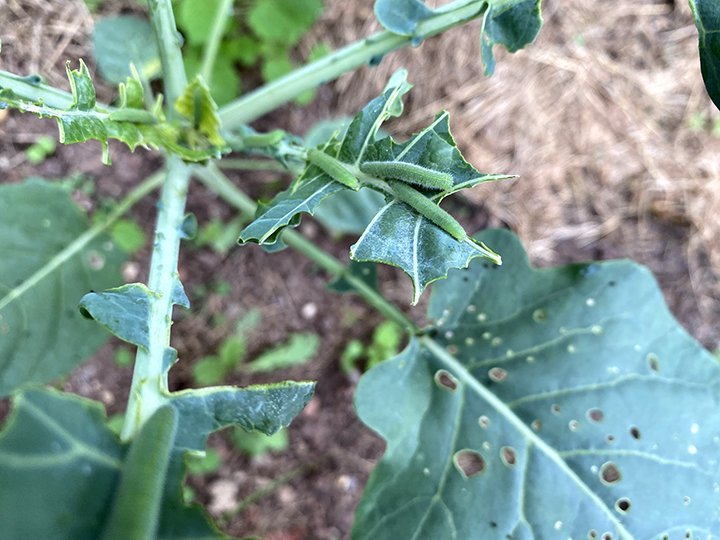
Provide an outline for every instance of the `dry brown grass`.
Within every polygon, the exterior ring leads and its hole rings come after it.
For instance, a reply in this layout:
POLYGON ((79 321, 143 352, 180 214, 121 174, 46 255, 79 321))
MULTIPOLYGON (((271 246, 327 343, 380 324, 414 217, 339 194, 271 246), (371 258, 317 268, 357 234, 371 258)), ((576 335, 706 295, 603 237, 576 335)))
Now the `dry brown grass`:
MULTIPOLYGON (((582 0, 545 0, 546 25, 536 44, 514 56, 500 52, 496 76, 485 79, 479 59, 477 22, 387 58, 378 68, 366 68, 338 80, 333 92, 323 91, 311 114, 319 116, 353 112, 377 92, 397 66, 407 67, 416 86, 409 99, 407 117, 394 126, 397 132, 408 132, 419 127, 440 108, 450 110, 454 134, 469 160, 483 171, 517 173, 521 179, 476 189, 468 198, 487 209, 493 224, 509 226, 520 234, 535 262, 542 264, 591 258, 630 257, 650 266, 657 274, 675 312, 695 336, 712 346, 720 344, 720 142, 708 130, 690 131, 690 119, 701 114, 709 124, 720 117, 704 93, 698 67, 696 33, 685 1, 638 0, 633 2, 589 2, 582 0)), ((82 0, 0 0, 0 23, 4 36, 0 68, 43 73, 50 82, 64 86, 64 61, 88 55, 88 39, 93 21, 82 0)), ((326 0, 327 11, 308 43, 321 39, 338 46, 376 30, 370 1, 326 0)), ((306 111, 295 109, 287 113, 286 123, 302 130, 313 121, 306 111)), ((131 1, 105 2, 112 12, 129 7, 131 1)))
MULTIPOLYGON (((657 274, 675 311, 694 335, 711 345, 720 345, 720 143, 707 129, 696 133, 687 128, 693 115, 706 116, 708 125, 720 117, 705 94, 699 70, 696 33, 687 3, 679 0, 675 4, 650 0, 630 2, 589 2, 582 0, 545 0, 545 26, 535 45, 514 55, 499 53, 498 67, 492 79, 483 77, 479 55, 478 24, 473 24, 428 41, 418 50, 405 50, 387 59, 381 66, 343 77, 336 85, 344 111, 351 112, 379 90, 395 68, 406 66, 416 86, 410 97, 407 117, 395 127, 399 133, 416 129, 441 108, 450 110, 454 135, 470 161, 483 171, 517 173, 521 179, 476 189, 468 197, 486 206, 494 223, 508 225, 520 234, 533 260, 540 264, 587 258, 630 257, 650 266, 657 274)), ((338 44, 367 34, 375 29, 369 1, 348 9, 347 2, 332 0, 317 37, 340 33, 338 44)))

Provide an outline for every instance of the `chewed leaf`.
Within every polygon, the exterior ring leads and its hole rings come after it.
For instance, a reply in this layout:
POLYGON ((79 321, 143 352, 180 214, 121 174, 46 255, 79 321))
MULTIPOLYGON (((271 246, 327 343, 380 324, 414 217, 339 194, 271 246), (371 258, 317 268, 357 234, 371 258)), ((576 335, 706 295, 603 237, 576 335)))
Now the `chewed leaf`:
POLYGON ((690 0, 690 3, 699 35, 699 47, 702 73, 708 93, 716 106, 720 109, 720 4, 714 0, 690 0))
POLYGON ((207 436, 212 432, 230 425, 238 425, 247 431, 258 431, 270 435, 289 425, 293 418, 301 412, 312 396, 314 389, 314 383, 306 382, 286 382, 270 385, 258 385, 241 388, 231 387, 210 387, 197 390, 186 390, 171 394, 170 404, 178 411, 180 420, 177 445, 190 450, 203 450, 207 436))
POLYGON ((36 102, 26 100, 8 89, 0 88, 0 108, 12 108, 44 118, 53 118, 57 121, 60 142, 68 144, 97 140, 101 142, 103 163, 110 164, 108 140, 115 139, 124 143, 132 150, 139 146, 162 150, 178 156, 186 161, 197 162, 220 156, 224 148, 215 137, 201 132, 213 144, 197 144, 198 135, 194 129, 167 121, 160 115, 136 107, 141 101, 138 96, 141 86, 132 78, 121 88, 122 108, 103 110, 97 107, 95 91, 88 69, 84 62, 80 61, 80 68, 76 71, 67 66, 67 73, 73 97, 73 104, 66 109, 49 106, 40 101, 36 102))
POLYGON ((626 261, 572 265, 548 270, 532 269, 518 240, 508 231, 488 231, 478 237, 503 251, 505 266, 473 263, 468 270, 453 273, 433 291, 429 313, 434 322, 424 338, 414 339, 403 354, 374 368, 360 381, 356 401, 361 418, 387 440, 387 452, 370 479, 358 511, 352 536, 357 539, 395 539, 394 531, 419 538, 470 538, 541 538, 654 539, 709 538, 720 529, 720 462, 720 413, 716 404, 720 382, 720 364, 682 329, 666 309, 661 292, 647 269, 626 261))
POLYGON ((485 67, 485 75, 492 75, 495 67, 493 48, 495 44, 503 45, 510 52, 516 52, 534 41, 542 26, 541 4, 542 0, 489 0, 483 23, 483 28, 481 38, 482 56, 485 67))
POLYGON ((372 219, 362 221, 367 224, 359 240, 351 249, 351 258, 357 261, 380 262, 400 267, 412 278, 414 288, 413 303, 417 303, 420 295, 429 283, 445 277, 450 268, 464 268, 474 257, 486 257, 499 264, 501 258, 489 248, 470 239, 459 223, 439 205, 444 198, 462 189, 509 176, 482 174, 468 164, 459 151, 450 132, 447 112, 439 113, 432 123, 405 142, 399 143, 379 131, 384 121, 401 114, 403 107, 402 96, 411 89, 404 71, 400 70, 393 75, 382 95, 370 102, 352 121, 344 134, 334 136, 322 149, 312 149, 307 153, 310 164, 290 189, 276 196, 241 233, 239 242, 256 242, 274 249, 283 247, 280 237, 283 227, 298 225, 301 212, 313 214, 322 201, 334 194, 345 195, 345 203, 341 207, 355 213, 348 191, 363 185, 385 195, 387 200, 381 206, 379 200, 373 201, 377 211, 372 219))
MULTIPOLYGON (((114 505, 125 504, 128 508, 114 507, 115 514, 133 515, 132 505, 147 504, 143 497, 116 499, 121 475, 136 474, 145 462, 140 455, 134 462, 126 444, 121 444, 107 425, 102 405, 79 397, 47 389, 32 389, 15 396, 11 414, 0 433, 0 518, 3 534, 9 538, 54 538, 71 540, 104 538, 110 531, 105 528, 114 505)), ((184 461, 187 452, 203 452, 209 433, 230 425, 238 425, 245 429, 273 433, 289 424, 311 398, 314 384, 301 382, 243 388, 225 387, 186 391, 171 394, 169 403, 177 413, 177 426, 165 483, 156 539, 163 540, 216 538, 221 536, 198 505, 186 506, 180 496, 185 472, 184 461)))
MULTIPOLYGON (((87 294, 80 300, 79 307, 82 314, 87 318, 93 319, 112 333, 122 340, 147 350, 149 346, 149 324, 151 304, 159 296, 142 283, 135 283, 99 292, 92 292, 87 294)), ((189 302, 181 283, 177 279, 173 293, 173 303, 188 308, 189 302)))
POLYGON ((220 121, 217 113, 218 109, 217 105, 212 98, 207 85, 198 74, 188 85, 175 104, 176 110, 192 123, 195 130, 206 138, 210 145, 217 147, 225 147, 225 142, 220 133, 220 121))
POLYGON ((250 242, 274 244, 277 240, 277 234, 286 226, 299 223, 294 218, 302 212, 312 214, 317 206, 327 197, 339 191, 346 189, 343 185, 328 179, 327 175, 317 171, 315 177, 300 184, 297 190, 289 189, 276 196, 267 206, 264 212, 260 213, 240 234, 239 242, 243 243, 250 242))
POLYGON ((489 257, 495 255, 492 251, 469 240, 465 242, 458 241, 437 225, 423 216, 416 214, 407 205, 393 200, 380 210, 358 241, 351 249, 351 258, 356 261, 380 262, 401 268, 412 279, 414 292, 412 302, 416 304, 427 285, 446 276, 450 268, 464 268, 476 257, 489 257))

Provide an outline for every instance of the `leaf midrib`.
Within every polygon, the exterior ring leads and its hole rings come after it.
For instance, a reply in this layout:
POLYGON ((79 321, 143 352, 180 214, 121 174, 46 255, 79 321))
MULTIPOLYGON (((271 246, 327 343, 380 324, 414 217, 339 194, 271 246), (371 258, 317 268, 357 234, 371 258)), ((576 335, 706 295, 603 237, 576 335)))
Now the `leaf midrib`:
POLYGON ((453 372, 456 377, 467 385, 469 390, 473 390, 493 408, 524 438, 527 444, 535 447, 541 452, 564 473, 572 482, 576 484, 580 491, 602 511, 617 530, 621 539, 634 540, 633 536, 616 517, 611 510, 569 466, 556 451, 534 432, 498 397, 484 386, 474 377, 468 371, 463 364, 450 354, 437 342, 427 336, 422 336, 420 340, 421 344, 437 359, 453 372))

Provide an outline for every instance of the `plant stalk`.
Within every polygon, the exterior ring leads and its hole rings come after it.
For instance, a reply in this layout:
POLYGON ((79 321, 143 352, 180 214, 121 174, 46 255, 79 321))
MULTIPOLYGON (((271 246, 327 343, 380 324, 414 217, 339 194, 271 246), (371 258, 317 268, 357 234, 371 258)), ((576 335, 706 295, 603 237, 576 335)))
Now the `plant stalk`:
POLYGON ((208 39, 203 52, 203 56, 201 66, 199 73, 210 88, 212 81, 212 74, 224 28, 229 18, 232 14, 233 0, 222 0, 216 11, 208 39))
POLYGON ((433 16, 419 24, 415 36, 405 36, 386 31, 376 33, 360 41, 347 46, 288 74, 241 97, 220 109, 220 118, 225 129, 235 129, 258 118, 295 98, 302 93, 334 79, 365 64, 378 62, 384 55, 411 44, 419 44, 425 39, 451 28, 465 23, 477 17, 485 11, 487 5, 484 0, 458 0, 445 6, 433 16))
POLYGON ((111 226, 123 215, 139 201, 160 186, 164 177, 164 173, 156 173, 145 180, 124 197, 102 221, 95 224, 54 256, 41 268, 11 290, 0 299, 0 311, 16 300, 86 247, 92 241, 111 226))
MULTIPOLYGON (((305 238, 300 233, 287 228, 283 233, 283 239, 288 246, 304 255, 336 278, 345 278, 365 300, 387 318, 397 323, 411 335, 417 334, 421 329, 401 311, 395 306, 389 302, 379 293, 360 279, 350 273, 346 265, 305 238)), ((255 214, 256 206, 253 200, 234 185, 219 169, 216 165, 212 164, 203 168, 196 167, 193 172, 207 187, 237 209, 251 217, 255 214)))
MULTIPOLYGON (((33 102, 41 101, 46 105, 54 108, 63 109, 68 109, 73 105, 74 99, 71 93, 62 90, 46 84, 34 82, 30 77, 22 77, 6 71, 0 70, 0 89, 8 89, 18 96, 26 100, 33 102)), ((98 103, 95 109, 107 112, 114 108, 104 104, 98 103)))
POLYGON ((171 0, 149 0, 148 5, 152 24, 158 44, 163 72, 163 77, 165 92, 166 111, 169 117, 177 116, 174 105, 187 85, 187 80, 181 50, 181 39, 176 26, 171 0))
MULTIPOLYGON (((177 157, 171 156, 166 161, 167 175, 163 184, 158 210, 148 284, 149 289, 157 295, 150 304, 148 325, 150 339, 147 351, 138 347, 126 414, 121 436, 123 440, 133 439, 142 426, 167 400, 167 369, 166 360, 172 352, 169 346, 175 293, 180 286, 177 267, 187 194, 190 178, 190 167, 177 157)), ((161 58, 166 96, 166 110, 168 117, 177 116, 173 105, 187 84, 180 47, 179 35, 175 23, 171 0, 150 0, 148 4, 161 58)))
POLYGON ((123 440, 131 440, 147 419, 166 402, 168 389, 165 360, 169 352, 174 293, 179 285, 177 266, 182 225, 185 215, 185 205, 190 176, 190 167, 178 158, 172 157, 167 160, 167 176, 163 186, 159 204, 148 284, 148 288, 157 295, 150 304, 149 321, 149 346, 147 350, 138 347, 127 409, 121 436, 123 440))

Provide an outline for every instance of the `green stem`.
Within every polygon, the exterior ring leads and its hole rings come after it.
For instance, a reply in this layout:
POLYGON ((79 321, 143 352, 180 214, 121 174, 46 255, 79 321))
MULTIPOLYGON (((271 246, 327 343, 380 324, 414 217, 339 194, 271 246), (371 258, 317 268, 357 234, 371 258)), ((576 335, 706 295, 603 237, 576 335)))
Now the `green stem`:
MULTIPOLYGON (((177 157, 171 156, 166 161, 167 175, 163 184, 158 210, 148 286, 155 295, 150 303, 148 324, 150 340, 146 351, 138 347, 126 414, 121 436, 125 440, 132 439, 139 431, 141 427, 167 400, 167 370, 166 360, 172 352, 169 346, 175 293, 180 285, 177 270, 181 233, 190 178, 190 167, 177 157)), ((160 52, 166 95, 166 110, 169 118, 177 115, 173 105, 188 84, 181 55, 179 37, 175 23, 171 0, 150 0, 148 4, 160 52)))
MULTIPOLYGON (((285 229, 282 237, 287 245, 305 256, 332 275, 337 278, 341 277, 348 281, 365 300, 387 318, 397 323, 412 335, 420 331, 419 327, 394 305, 389 302, 379 293, 360 279, 350 273, 346 265, 305 238, 299 233, 290 229, 285 229)), ((194 172, 205 185, 243 213, 253 216, 256 209, 256 205, 253 200, 235 186, 213 163, 212 164, 204 168, 195 168, 194 172)))
POLYGON ((95 224, 54 256, 40 269, 31 275, 0 299, 0 311, 16 300, 81 251, 91 242, 110 227, 123 215, 139 201, 161 185, 164 175, 163 173, 157 173, 148 178, 126 195, 102 221, 95 224))
POLYGON ((175 116, 174 104, 187 85, 187 80, 181 50, 181 39, 176 26, 171 0, 149 0, 148 5, 152 23, 158 44, 163 73, 167 111, 169 117, 175 116))
POLYGON ((218 166, 223 169, 233 170, 254 171, 269 171, 285 173, 289 173, 292 172, 275 161, 267 160, 238 159, 232 158, 224 158, 217 163, 218 166))
MULTIPOLYGON (((0 89, 8 89, 21 98, 33 102, 41 101, 47 106, 60 109, 66 109, 72 106, 74 101, 72 94, 48 85, 34 82, 31 78, 19 76, 6 71, 0 70, 0 89)), ((97 103, 96 110, 109 111, 114 108, 103 104, 97 103)))
POLYGON ((124 440, 129 440, 135 435, 146 420, 167 401, 168 388, 167 383, 166 359, 169 351, 174 294, 179 284, 177 265, 182 226, 185 214, 185 205, 190 176, 190 167, 178 158, 170 157, 167 163, 167 176, 164 183, 159 204, 148 284, 149 289, 158 295, 151 301, 148 324, 150 340, 147 350, 138 347, 126 416, 121 435, 124 440))
POLYGON ((220 109, 221 120, 225 129, 234 129, 252 121, 290 101, 302 93, 318 86, 407 45, 415 43, 476 18, 485 11, 486 4, 485 0, 457 0, 418 25, 415 36, 403 36, 387 31, 378 32, 360 41, 345 47, 288 74, 243 96, 220 109))
POLYGON ((220 43, 226 23, 232 12, 233 0, 222 0, 217 9, 203 54, 201 67, 199 72, 202 77, 210 88, 212 81, 212 73, 215 63, 220 43))

